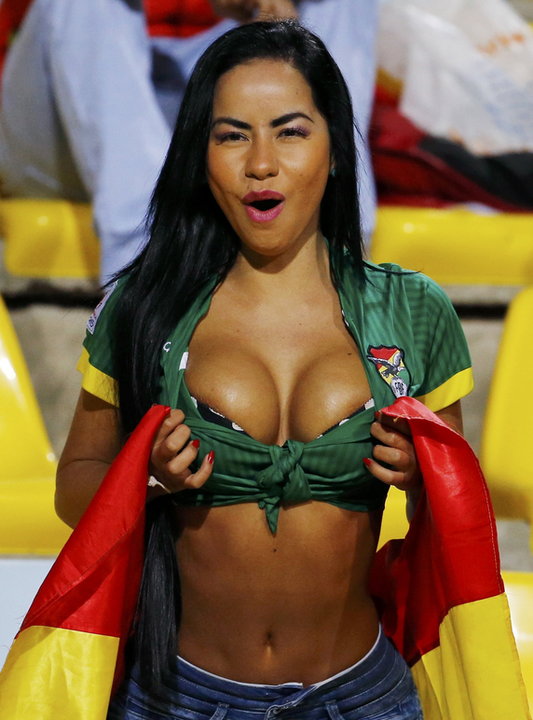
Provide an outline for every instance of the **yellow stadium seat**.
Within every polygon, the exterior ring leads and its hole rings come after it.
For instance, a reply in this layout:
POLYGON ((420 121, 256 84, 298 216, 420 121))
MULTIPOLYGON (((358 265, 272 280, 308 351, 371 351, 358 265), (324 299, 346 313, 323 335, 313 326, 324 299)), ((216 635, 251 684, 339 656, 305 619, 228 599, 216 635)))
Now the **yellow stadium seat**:
POLYGON ((53 504, 56 462, 43 422, 23 356, 5 304, 0 296, 0 532, 0 555, 21 554, 45 555, 57 553, 68 537, 69 529, 55 515, 53 504))
POLYGON ((436 209, 382 206, 378 208, 376 229, 370 249, 371 261, 376 262, 394 262, 408 268, 424 272, 441 284, 456 284, 508 286, 533 284, 533 214, 519 213, 505 213, 482 215, 465 208, 436 209))
POLYGON ((94 233, 90 205, 78 204, 63 200, 3 199, 0 202, 0 222, 5 243, 4 264, 9 273, 16 276, 39 278, 97 278, 99 273, 99 260, 100 252, 98 240, 94 233))
POLYGON ((533 710, 533 573, 521 572, 504 572, 503 577, 510 607, 513 629, 516 640, 524 680, 526 687, 530 709, 533 710))
POLYGON ((388 493, 385 508, 383 515, 378 547, 379 548, 391 539, 400 539, 406 536, 408 528, 408 524, 406 512, 406 493, 394 487, 391 487, 388 493))
MULTIPOLYGON (((533 283, 533 246, 530 240, 533 232, 533 214, 509 213, 482 215, 465 208, 436 209, 380 206, 377 215, 377 224, 371 247, 371 259, 375 262, 396 262, 403 266, 424 272, 443 284, 520 285, 533 283)), ((99 242, 93 230, 90 206, 65 200, 1 199, 0 204, 0 220, 6 245, 4 262, 8 271, 15 276, 42 278, 97 278, 99 270, 99 242)))
MULTIPOLYGON (((480 459, 489 487, 496 514, 502 517, 523 519, 533 524, 533 466, 530 452, 533 442, 533 387, 529 373, 529 364, 533 355, 533 286, 521 291, 511 302, 504 323, 504 327, 490 389, 484 421, 480 455, 480 459)), ((533 532, 530 545, 533 551, 533 532)))

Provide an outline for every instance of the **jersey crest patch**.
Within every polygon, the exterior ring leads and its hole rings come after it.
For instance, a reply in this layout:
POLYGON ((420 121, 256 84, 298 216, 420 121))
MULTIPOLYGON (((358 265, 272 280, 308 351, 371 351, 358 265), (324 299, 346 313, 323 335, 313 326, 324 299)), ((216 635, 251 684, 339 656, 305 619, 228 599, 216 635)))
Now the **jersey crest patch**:
POLYGON ((367 359, 373 363, 380 376, 388 385, 396 398, 402 397, 408 395, 411 379, 409 371, 404 362, 404 352, 401 348, 381 345, 382 346, 368 346, 367 359))

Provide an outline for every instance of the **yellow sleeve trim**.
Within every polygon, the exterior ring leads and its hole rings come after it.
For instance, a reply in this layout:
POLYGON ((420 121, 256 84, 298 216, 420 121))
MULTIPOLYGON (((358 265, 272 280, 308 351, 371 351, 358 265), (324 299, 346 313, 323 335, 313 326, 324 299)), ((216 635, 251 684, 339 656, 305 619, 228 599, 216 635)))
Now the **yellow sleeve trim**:
POLYGON ((417 399, 428 407, 431 411, 436 412, 449 406, 458 400, 470 393, 473 388, 473 377, 472 368, 467 368, 454 375, 434 390, 424 395, 417 396, 417 399))
POLYGON ((117 380, 99 370, 90 364, 89 354, 84 347, 76 368, 82 373, 82 388, 88 392, 108 403, 117 407, 119 406, 117 380))

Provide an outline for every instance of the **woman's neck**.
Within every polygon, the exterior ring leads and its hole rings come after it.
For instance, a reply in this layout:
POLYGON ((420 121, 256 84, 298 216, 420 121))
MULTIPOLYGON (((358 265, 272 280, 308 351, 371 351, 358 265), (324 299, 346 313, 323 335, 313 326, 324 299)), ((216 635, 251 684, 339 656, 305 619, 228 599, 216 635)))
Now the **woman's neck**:
POLYGON ((293 252, 273 257, 248 253, 245 248, 239 253, 226 281, 234 289, 244 293, 251 299, 275 294, 279 299, 292 297, 296 294, 312 294, 319 287, 331 286, 328 248, 322 235, 319 231, 315 237, 308 240, 304 245, 293 252))

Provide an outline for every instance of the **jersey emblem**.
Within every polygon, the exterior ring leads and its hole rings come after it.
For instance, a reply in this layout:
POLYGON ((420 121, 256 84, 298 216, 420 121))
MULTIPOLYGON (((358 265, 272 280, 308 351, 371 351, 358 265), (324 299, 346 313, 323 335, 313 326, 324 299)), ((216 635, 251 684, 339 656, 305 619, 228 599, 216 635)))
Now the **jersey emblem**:
POLYGON ((388 385, 396 398, 402 397, 408 395, 411 379, 409 371, 404 362, 404 351, 398 347, 382 346, 368 346, 367 359, 373 363, 380 376, 388 385))

